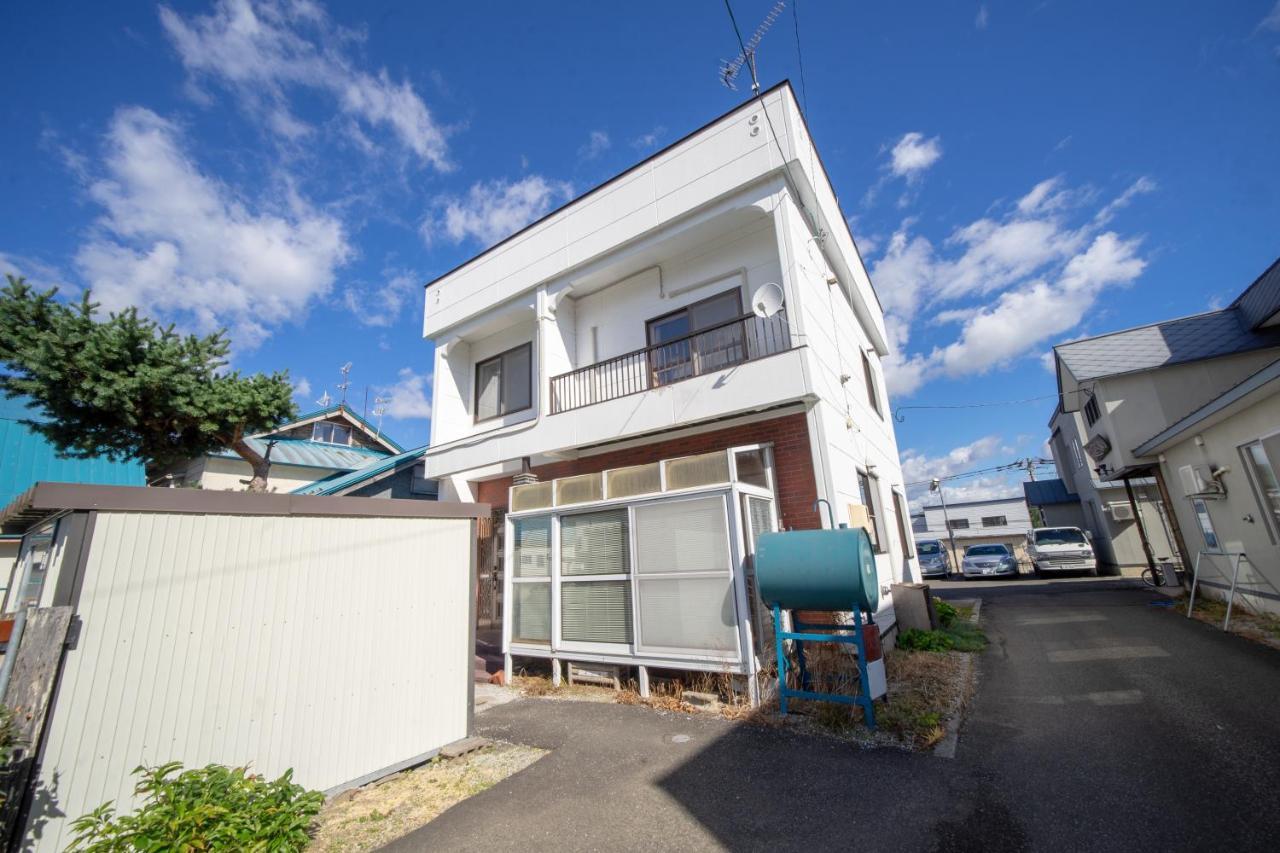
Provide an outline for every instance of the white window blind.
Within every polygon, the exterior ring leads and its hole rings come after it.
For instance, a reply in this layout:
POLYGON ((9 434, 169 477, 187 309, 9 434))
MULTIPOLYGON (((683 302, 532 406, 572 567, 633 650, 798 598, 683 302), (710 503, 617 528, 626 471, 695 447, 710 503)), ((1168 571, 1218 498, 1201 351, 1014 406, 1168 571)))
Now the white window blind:
POLYGON ((535 577, 550 577, 550 557, 551 521, 549 517, 519 519, 513 522, 513 578, 535 577))
POLYGON ((630 643, 632 636, 630 586, 629 581, 566 581, 561 586, 561 637, 566 642, 630 643))
POLYGON ((594 513, 563 516, 561 520, 561 573, 566 576, 585 575, 612 575, 629 573, 630 556, 629 552, 628 515, 625 509, 594 513))
POLYGON ((729 572, 729 557, 724 504, 720 497, 649 504, 636 508, 638 573, 729 572))
POLYGON ((685 651, 690 653, 732 656, 737 652, 737 623, 732 584, 725 507, 722 496, 641 505, 635 508, 640 636, 641 648, 685 651))
POLYGON ((772 532, 771 502, 761 498, 748 496, 746 500, 747 504, 753 541, 758 543, 760 535, 767 532, 772 532))
POLYGON ((512 639, 517 642, 549 643, 551 622, 551 583, 547 582, 519 583, 513 584, 512 639))

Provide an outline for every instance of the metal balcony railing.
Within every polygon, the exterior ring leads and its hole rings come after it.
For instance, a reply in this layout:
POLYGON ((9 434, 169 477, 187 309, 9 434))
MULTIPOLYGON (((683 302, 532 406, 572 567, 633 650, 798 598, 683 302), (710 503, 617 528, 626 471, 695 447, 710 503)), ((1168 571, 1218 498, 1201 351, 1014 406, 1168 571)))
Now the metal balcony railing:
POLYGON ((661 387, 789 350, 792 346, 784 310, 771 317, 763 318, 749 314, 677 339, 653 345, 556 376, 551 379, 551 413, 556 414, 661 387))

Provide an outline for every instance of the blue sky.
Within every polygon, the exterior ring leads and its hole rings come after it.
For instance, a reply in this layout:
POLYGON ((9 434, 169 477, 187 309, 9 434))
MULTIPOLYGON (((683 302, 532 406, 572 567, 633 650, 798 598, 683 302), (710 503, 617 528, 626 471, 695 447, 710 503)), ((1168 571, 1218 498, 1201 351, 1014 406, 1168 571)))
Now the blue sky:
MULTIPOLYGON (((386 428, 406 446, 426 442, 432 353, 421 339, 421 285, 563 200, 609 177, 744 99, 717 82, 717 66, 737 50, 722 3, 370 3, 7 4, 0 13, 8 55, 0 90, 5 131, 0 137, 0 265, 39 282, 94 290, 107 306, 131 305, 192 330, 231 328, 238 368, 291 371, 304 409, 337 384, 340 364, 353 362, 351 399, 389 395, 386 428)), ((1138 3, 803 3, 798 6, 800 51, 790 7, 763 40, 759 63, 764 84, 791 77, 887 312, 896 348, 889 365, 894 406, 1021 399, 1054 394, 1044 357, 1054 342, 1225 305, 1280 253, 1280 6, 1276 0, 1138 3)), ((1019 405, 965 410, 906 410, 898 431, 907 479, 974 470, 1041 453, 1052 399, 1019 405)), ((956 480, 956 499, 1010 490, 1002 476, 956 480)), ((747 32, 770 10, 770 0, 735 0, 737 18, 747 32)))

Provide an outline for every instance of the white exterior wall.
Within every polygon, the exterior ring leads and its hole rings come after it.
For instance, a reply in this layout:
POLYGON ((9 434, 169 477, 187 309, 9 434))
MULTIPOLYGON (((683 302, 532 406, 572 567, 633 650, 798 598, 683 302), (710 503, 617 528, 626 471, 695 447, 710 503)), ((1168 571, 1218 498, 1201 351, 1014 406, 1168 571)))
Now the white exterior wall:
MULTIPOLYGON (((252 470, 248 464, 242 461, 217 457, 206 457, 193 464, 193 468, 187 471, 187 482, 207 490, 218 491, 243 491, 247 488, 244 482, 252 477, 252 470)), ((337 473, 337 469, 314 468, 279 464, 272 464, 267 485, 271 492, 288 493, 337 473)))
MULTIPOLYGON (((1266 507, 1261 503, 1245 470, 1239 447, 1280 431, 1280 395, 1274 395, 1217 424, 1190 435, 1164 451, 1161 465, 1187 549, 1194 564, 1197 553, 1207 547, 1190 501, 1183 495, 1178 469, 1186 465, 1197 465, 1203 470, 1221 466, 1230 468, 1222 478, 1226 488, 1226 497, 1205 502, 1222 549, 1230 552, 1245 552, 1249 557, 1241 568, 1239 593, 1246 606, 1280 614, 1280 533, 1268 523, 1266 507), (1195 445, 1196 434, 1203 439, 1203 446, 1195 445)), ((1205 558, 1202 564, 1202 577, 1211 583, 1230 585, 1230 561, 1222 557, 1205 558)), ((1225 598, 1225 592, 1220 587, 1209 587, 1208 593, 1225 598)))
POLYGON ((177 760, 192 768, 211 763, 246 765, 271 778, 292 767, 296 783, 327 791, 429 753, 468 734, 472 650, 469 645, 471 521, 438 519, 222 516, 102 513, 96 519, 78 610, 83 630, 75 648, 67 652, 39 779, 62 817, 37 807, 36 821, 47 820, 34 849, 60 851, 68 842, 70 821, 110 799, 124 812, 134 805, 132 768, 177 760))

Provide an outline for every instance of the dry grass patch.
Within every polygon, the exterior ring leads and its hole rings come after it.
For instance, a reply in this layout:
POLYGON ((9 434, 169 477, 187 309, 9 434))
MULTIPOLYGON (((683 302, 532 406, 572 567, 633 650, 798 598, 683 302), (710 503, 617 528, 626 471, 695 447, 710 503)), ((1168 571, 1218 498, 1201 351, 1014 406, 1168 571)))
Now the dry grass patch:
POLYGON ((961 652, 912 652, 895 650, 886 656, 886 669, 889 686, 888 701, 877 710, 877 722, 912 748, 922 750, 932 748, 946 734, 945 723, 965 706, 972 694, 971 659, 961 652))
POLYGON ((478 751, 450 760, 436 759, 415 769, 403 772, 347 795, 340 795, 324 807, 318 818, 314 841, 307 850, 329 853, 353 853, 375 850, 429 822, 455 804, 488 788, 528 766, 545 754, 545 750, 502 742, 496 742, 478 751))
POLYGON ((608 686, 589 684, 578 684, 570 685, 566 679, 558 686, 554 685, 549 676, 539 675, 522 674, 514 676, 512 686, 518 689, 523 696, 582 701, 612 702, 617 691, 608 686))
MULTIPOLYGON (((1245 609, 1238 599, 1232 610, 1229 631, 1250 640, 1280 649, 1280 618, 1266 614, 1253 613, 1245 609)), ((1215 598, 1202 597, 1198 593, 1191 617, 1221 629, 1226 613, 1226 603, 1215 598)), ((1169 611, 1185 618, 1187 612, 1186 597, 1179 598, 1175 607, 1169 608, 1169 611)))

